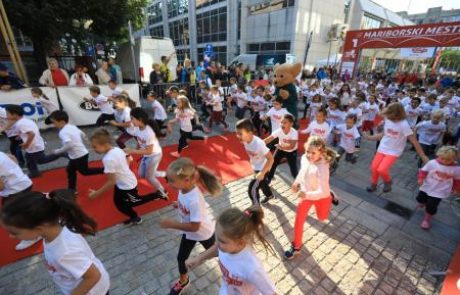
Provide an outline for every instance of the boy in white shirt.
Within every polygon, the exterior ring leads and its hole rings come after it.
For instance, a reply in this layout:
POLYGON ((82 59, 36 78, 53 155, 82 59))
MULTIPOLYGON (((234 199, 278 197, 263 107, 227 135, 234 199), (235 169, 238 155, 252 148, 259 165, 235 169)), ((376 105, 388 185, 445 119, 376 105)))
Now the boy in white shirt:
POLYGON ((443 114, 441 111, 437 110, 431 114, 431 120, 423 121, 417 124, 415 128, 419 136, 418 140, 423 150, 428 158, 432 159, 434 156, 437 145, 438 145, 447 129, 446 130, 446 125, 442 122, 443 114))
POLYGON ((300 131, 301 134, 309 134, 309 136, 318 136, 327 141, 329 136, 331 132, 331 129, 329 125, 326 121, 327 111, 323 108, 322 108, 317 112, 316 116, 316 120, 310 123, 306 129, 300 131))
POLYGON ((355 114, 348 114, 346 118, 345 124, 340 124, 335 127, 335 133, 340 135, 340 139, 339 146, 337 152, 339 156, 336 162, 338 162, 345 152, 345 161, 355 164, 356 160, 355 152, 356 152, 355 142, 360 138, 360 134, 357 128, 356 123, 357 119, 355 114))
POLYGON ((405 107, 406 117, 407 121, 412 129, 414 129, 419 117, 423 112, 420 106, 421 101, 420 98, 416 97, 414 98, 413 98, 410 104, 405 107))
POLYGON ((211 100, 209 101, 212 108, 211 118, 210 116, 208 128, 211 129, 212 127, 213 122, 217 123, 218 124, 222 124, 224 127, 224 131, 225 133, 228 129, 228 125, 225 121, 223 114, 223 98, 220 93, 219 91, 219 87, 215 85, 216 86, 212 86, 210 96, 211 100))
POLYGON ((49 116, 52 123, 59 131, 59 137, 62 143, 62 147, 54 151, 55 154, 67 153, 69 158, 68 164, 66 168, 68 180, 68 188, 76 193, 77 171, 84 175, 95 175, 104 173, 104 168, 89 168, 88 165, 89 153, 84 144, 82 138, 86 137, 84 133, 77 127, 68 123, 70 121, 67 113, 63 111, 55 111, 49 116))
POLYGON ((45 144, 38 127, 34 121, 23 117, 24 111, 20 105, 7 105, 6 109, 8 120, 15 122, 12 128, 16 130, 22 141, 21 147, 25 150, 25 156, 30 178, 35 178, 42 175, 38 169, 38 164, 46 164, 66 155, 60 154, 46 155, 44 152, 45 144))
POLYGON ((147 94, 147 100, 148 100, 153 103, 152 104, 152 109, 154 113, 154 119, 160 129, 166 129, 167 127, 165 124, 168 118, 167 115, 166 111, 163 106, 158 100, 157 98, 158 98, 157 94, 152 91, 147 94))
POLYGON ((242 142, 249 157, 250 162, 255 174, 255 179, 250 181, 248 193, 253 205, 260 205, 260 199, 259 190, 260 188, 268 200, 273 198, 273 194, 267 180, 267 174, 271 168, 274 160, 272 155, 262 139, 254 135, 255 128, 250 119, 242 119, 236 123, 236 130, 238 139, 242 142))
POLYGON ((114 110, 111 103, 110 102, 110 98, 107 97, 101 94, 100 88, 97 86, 91 86, 89 89, 91 97, 91 98, 84 97, 84 101, 91 101, 95 103, 98 107, 101 112, 101 114, 98 118, 96 122, 96 126, 100 126, 104 125, 107 121, 115 120, 114 111, 114 110))
POLYGON ((139 196, 137 189, 137 180, 134 174, 130 169, 128 163, 128 156, 124 151, 117 147, 113 147, 111 143, 111 136, 107 130, 103 129, 98 129, 91 137, 91 143, 96 153, 100 154, 104 154, 102 161, 104 165, 104 172, 108 178, 104 185, 97 190, 90 189, 89 198, 93 199, 99 196, 108 190, 114 187, 114 202, 117 209, 130 218, 122 222, 126 225, 137 225, 142 223, 142 219, 133 208, 153 200, 160 199, 167 200, 159 191, 145 196, 139 196))
MULTIPOLYGON (((268 144, 277 139, 279 143, 276 145, 277 149, 274 155, 274 162, 267 176, 268 183, 270 183, 274 176, 277 167, 280 163, 283 158, 286 158, 290 169, 291 175, 294 179, 296 178, 298 173, 297 160, 298 136, 298 132, 292 127, 296 119, 290 114, 285 114, 281 123, 281 128, 274 130, 270 136, 264 139, 264 143, 268 144)), ((265 199, 260 202, 265 204, 270 199, 265 199)))
POLYGON ((287 108, 282 108, 283 99, 280 97, 276 97, 273 103, 273 105, 265 115, 262 119, 265 120, 270 119, 271 129, 272 132, 280 128, 283 117, 290 113, 285 109, 287 108))
POLYGON ((244 85, 239 85, 236 92, 233 97, 236 99, 236 108, 235 117, 238 119, 243 119, 245 115, 248 103, 248 97, 246 93, 245 94, 245 89, 244 85))
POLYGON ((0 133, 4 133, 8 138, 10 142, 9 150, 11 154, 15 156, 17 160, 20 167, 24 167, 25 161, 20 145, 22 142, 18 136, 17 131, 13 128, 14 122, 9 121, 7 117, 6 109, 4 107, 0 107, 0 133))

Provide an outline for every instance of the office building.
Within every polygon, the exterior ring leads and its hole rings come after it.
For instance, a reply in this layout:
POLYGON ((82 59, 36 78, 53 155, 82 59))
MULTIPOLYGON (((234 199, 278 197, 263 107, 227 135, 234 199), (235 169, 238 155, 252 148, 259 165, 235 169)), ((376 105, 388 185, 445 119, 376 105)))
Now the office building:
POLYGON ((399 15, 408 19, 409 19, 416 24, 438 23, 441 22, 456 22, 460 21, 460 9, 442 10, 442 7, 433 7, 428 9, 426 13, 408 14, 406 11, 398 12, 399 15))

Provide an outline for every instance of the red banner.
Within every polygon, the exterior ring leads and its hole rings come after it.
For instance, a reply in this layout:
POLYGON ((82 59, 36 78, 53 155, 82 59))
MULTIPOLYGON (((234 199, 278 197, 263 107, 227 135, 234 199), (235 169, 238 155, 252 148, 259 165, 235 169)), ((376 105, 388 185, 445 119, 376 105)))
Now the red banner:
POLYGON ((360 50, 367 48, 396 48, 419 47, 447 47, 460 46, 460 22, 455 22, 451 23, 444 23, 428 24, 409 26, 392 27, 368 30, 348 31, 344 42, 343 49, 342 64, 347 63, 347 68, 353 68, 353 73, 355 70, 355 66, 358 60, 360 50))

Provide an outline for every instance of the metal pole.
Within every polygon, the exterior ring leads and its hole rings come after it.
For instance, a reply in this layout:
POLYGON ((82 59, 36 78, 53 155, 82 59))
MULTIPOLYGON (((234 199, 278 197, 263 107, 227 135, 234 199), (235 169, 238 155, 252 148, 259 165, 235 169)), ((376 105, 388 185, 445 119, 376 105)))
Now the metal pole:
POLYGON ((27 74, 17 47, 11 27, 9 22, 7 16, 2 0, 0 0, 0 12, 2 20, 2 28, 2 35, 4 30, 6 30, 6 34, 4 34, 5 42, 7 43, 7 47, 11 46, 11 50, 13 54, 12 60, 15 60, 17 64, 15 67, 19 77, 27 84, 29 83, 28 79, 27 74), (13 58, 14 55, 14 59, 13 58))
POLYGON ((329 47, 327 61, 327 65, 326 65, 328 68, 329 64, 330 55, 332 44, 332 40, 329 40, 329 47))

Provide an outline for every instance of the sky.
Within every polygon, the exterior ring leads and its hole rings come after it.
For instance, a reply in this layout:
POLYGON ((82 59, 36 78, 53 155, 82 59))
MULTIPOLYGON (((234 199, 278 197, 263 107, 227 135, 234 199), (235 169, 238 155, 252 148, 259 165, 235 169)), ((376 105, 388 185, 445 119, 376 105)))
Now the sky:
POLYGON ((422 13, 426 12, 428 8, 442 6, 444 10, 456 9, 460 9, 460 0, 371 0, 374 2, 378 3, 378 4, 395 12, 404 11, 409 11, 409 14, 422 13))

